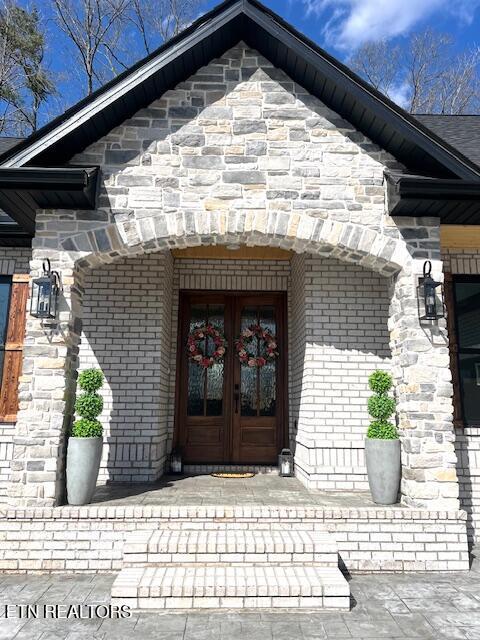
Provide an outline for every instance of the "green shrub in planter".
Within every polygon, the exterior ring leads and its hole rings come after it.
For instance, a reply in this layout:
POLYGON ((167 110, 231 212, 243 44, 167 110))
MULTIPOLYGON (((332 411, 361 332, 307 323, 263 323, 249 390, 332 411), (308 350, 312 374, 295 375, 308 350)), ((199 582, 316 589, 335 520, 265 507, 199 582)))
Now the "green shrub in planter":
POLYGON ((368 399, 368 410, 373 419, 368 428, 365 449, 366 464, 369 484, 372 498, 375 503, 387 505, 392 504, 397 501, 401 475, 401 458, 400 443, 396 426, 388 420, 395 412, 395 401, 389 394, 392 384, 392 376, 385 371, 377 370, 369 378, 369 387, 375 393, 368 399))
POLYGON ((79 376, 78 384, 82 392, 75 401, 75 410, 79 418, 73 424, 67 448, 66 485, 68 503, 74 505, 82 505, 90 503, 95 491, 101 461, 103 442, 103 427, 98 418, 103 409, 103 398, 97 393, 102 386, 104 379, 103 373, 97 369, 90 369, 82 372, 79 376))
POLYGON ((367 438, 376 439, 391 440, 398 439, 398 433, 396 427, 388 419, 395 413, 395 400, 391 397, 387 395, 392 386, 392 378, 390 374, 384 371, 378 370, 371 374, 369 378, 369 387, 375 394, 368 399, 368 409, 369 413, 374 419, 369 426, 367 434, 367 438))
POLYGON ((95 392, 99 390, 103 385, 104 377, 102 371, 98 369, 87 369, 80 373, 78 382, 80 387, 83 391, 90 392, 95 392))
POLYGON ((103 398, 94 392, 85 392, 76 399, 75 406, 77 414, 89 420, 93 420, 103 411, 103 398))
POLYGON ((89 369, 82 372, 79 376, 78 385, 84 392, 76 398, 75 407, 76 413, 81 417, 73 425, 71 435, 75 437, 101 437, 103 433, 103 428, 101 424, 97 419, 103 409, 103 399, 97 392, 103 384, 104 378, 102 371, 97 369, 89 369))
POLYGON ((83 418, 76 421, 73 426, 71 435, 74 437, 101 437, 103 433, 103 429, 102 425, 98 420, 94 419, 89 419, 83 418))

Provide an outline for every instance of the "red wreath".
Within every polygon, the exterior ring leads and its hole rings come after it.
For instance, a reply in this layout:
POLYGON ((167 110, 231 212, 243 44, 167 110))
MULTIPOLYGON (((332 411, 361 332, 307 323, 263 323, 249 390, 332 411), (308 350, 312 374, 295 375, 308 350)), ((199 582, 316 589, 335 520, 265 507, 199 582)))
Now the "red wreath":
POLYGON ((220 331, 210 324, 206 324, 195 328, 189 335, 187 341, 187 348, 189 359, 205 369, 212 367, 217 362, 221 362, 225 354, 227 345, 225 338, 220 331), (206 356, 199 344, 207 337, 211 338, 215 346, 215 352, 210 356, 206 356))
POLYGON ((260 368, 264 366, 269 362, 275 360, 278 356, 276 337, 267 331, 260 325, 252 325, 241 332, 240 337, 236 342, 236 349, 239 360, 242 364, 246 364, 250 367, 255 367, 260 368), (255 337, 263 341, 265 348, 265 357, 261 356, 254 356, 248 352, 248 345, 251 344, 255 337))

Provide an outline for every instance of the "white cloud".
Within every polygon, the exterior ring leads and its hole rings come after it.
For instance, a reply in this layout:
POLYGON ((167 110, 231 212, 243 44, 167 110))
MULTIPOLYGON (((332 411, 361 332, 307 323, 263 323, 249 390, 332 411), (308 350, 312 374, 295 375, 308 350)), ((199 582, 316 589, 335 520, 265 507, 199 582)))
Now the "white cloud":
POLYGON ((418 23, 430 17, 438 11, 449 12, 459 20, 471 22, 477 9, 480 5, 480 0, 302 0, 307 9, 307 13, 322 14, 328 10, 330 16, 323 30, 327 43, 338 48, 348 49, 357 47, 367 41, 394 37, 408 32, 418 23))
POLYGON ((398 105, 403 108, 407 108, 409 104, 411 95, 411 89, 407 82, 390 88, 388 92, 390 99, 398 105))

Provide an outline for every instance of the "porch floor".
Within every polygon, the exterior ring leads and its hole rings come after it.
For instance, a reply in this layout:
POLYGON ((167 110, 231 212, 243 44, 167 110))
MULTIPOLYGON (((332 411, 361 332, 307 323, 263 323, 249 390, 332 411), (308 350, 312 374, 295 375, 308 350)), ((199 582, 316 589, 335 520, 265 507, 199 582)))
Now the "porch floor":
MULTIPOLYGON (((115 483, 98 486, 92 504, 113 505, 181 505, 189 506, 214 505, 225 505, 312 506, 328 508, 367 508, 378 507, 372 500, 369 492, 329 492, 306 489, 297 478, 286 478, 271 474, 258 474, 251 478, 241 479, 217 478, 207 475, 164 476, 156 483, 115 483)), ((406 508, 398 504, 391 507, 398 509, 406 508)))

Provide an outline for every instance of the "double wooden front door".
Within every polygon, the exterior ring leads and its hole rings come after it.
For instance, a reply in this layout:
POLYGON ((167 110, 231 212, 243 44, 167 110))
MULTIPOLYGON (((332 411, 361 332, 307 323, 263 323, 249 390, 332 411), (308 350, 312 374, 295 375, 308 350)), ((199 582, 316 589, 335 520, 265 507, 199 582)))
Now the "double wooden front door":
MULTIPOLYGON (((185 463, 275 464, 279 452, 286 442, 286 363, 285 294, 272 294, 198 293, 182 292, 180 296, 175 438, 176 444, 182 448, 185 463), (242 331, 253 325, 259 325, 276 338, 278 356, 261 367, 253 367, 240 362, 234 345, 242 331), (208 324, 214 326, 226 337, 227 346, 223 362, 217 362, 209 368, 204 368, 190 359, 187 347, 188 336, 197 328, 208 324)), ((265 356, 265 342, 256 336, 248 346, 248 353, 255 357, 265 356)), ((211 355, 215 349, 212 338, 206 338, 197 343, 203 353, 211 355)))

